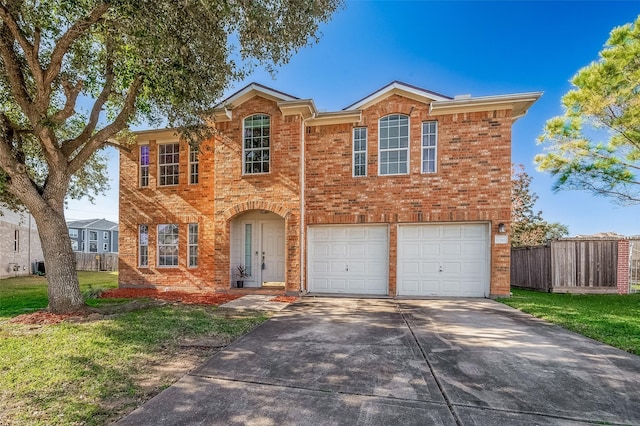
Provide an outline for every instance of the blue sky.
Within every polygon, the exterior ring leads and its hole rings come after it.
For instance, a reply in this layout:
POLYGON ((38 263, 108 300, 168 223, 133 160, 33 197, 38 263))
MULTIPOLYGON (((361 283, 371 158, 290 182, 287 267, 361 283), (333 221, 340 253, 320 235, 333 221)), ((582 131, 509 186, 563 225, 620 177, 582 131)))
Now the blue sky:
MULTIPOLYGON (((229 93, 255 81, 301 98, 312 98, 320 110, 339 110, 395 80, 401 81, 449 96, 464 94, 481 96, 538 91, 544 92, 542 98, 513 127, 512 161, 522 163, 533 178, 532 189, 540 197, 536 206, 546 220, 568 225, 571 235, 613 231, 627 235, 640 234, 639 207, 620 207, 609 200, 579 191, 552 192, 553 177, 535 170, 532 158, 543 149, 536 142, 546 120, 562 113, 560 99, 571 88, 569 80, 582 67, 596 60, 612 28, 634 21, 640 13, 640 1, 495 1, 370 1, 348 0, 331 22, 323 26, 319 43, 301 50, 272 77, 258 69, 245 81, 236 83, 229 93)), ((117 153, 111 151, 110 172, 112 189, 92 205, 85 201, 70 201, 67 219, 103 217, 117 222, 117 153)))

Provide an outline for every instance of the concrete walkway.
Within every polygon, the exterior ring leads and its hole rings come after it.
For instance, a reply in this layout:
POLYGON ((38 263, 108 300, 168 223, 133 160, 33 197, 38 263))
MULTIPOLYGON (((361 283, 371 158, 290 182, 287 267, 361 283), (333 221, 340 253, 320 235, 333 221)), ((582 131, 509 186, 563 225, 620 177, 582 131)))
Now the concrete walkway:
POLYGON ((399 300, 306 298, 280 312, 249 334, 239 339, 172 386, 120 421, 120 425, 409 425, 574 425, 600 423, 640 425, 640 358, 567 331, 490 300, 399 300))
POLYGON ((272 295, 246 295, 227 303, 220 305, 221 308, 225 308, 241 310, 252 310, 275 311, 280 311, 287 307, 289 303, 272 301, 276 297, 272 295))

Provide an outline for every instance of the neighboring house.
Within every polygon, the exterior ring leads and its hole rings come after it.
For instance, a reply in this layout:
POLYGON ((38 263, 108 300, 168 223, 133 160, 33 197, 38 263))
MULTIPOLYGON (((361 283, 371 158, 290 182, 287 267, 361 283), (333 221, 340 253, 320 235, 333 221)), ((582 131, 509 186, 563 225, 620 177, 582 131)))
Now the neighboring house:
POLYGON ((118 224, 104 219, 88 219, 84 220, 69 221, 67 224, 73 250, 77 252, 90 253, 118 253, 118 224))
POLYGON ((42 262, 44 258, 37 228, 35 221, 29 213, 25 212, 16 213, 1 205, 0 204, 0 278, 4 278, 22 275, 28 275, 36 271, 36 262, 42 262))
POLYGON ((245 288, 282 284, 288 294, 358 294, 388 296, 433 296, 486 297, 510 294, 510 248, 508 238, 510 218, 511 131, 513 123, 540 97, 541 93, 452 98, 395 81, 338 112, 319 112, 311 99, 300 99, 258 84, 250 84, 227 99, 213 113, 214 137, 202 143, 198 153, 170 129, 137 132, 136 149, 120 155, 120 286, 150 286, 189 290, 227 291, 235 286, 237 265, 244 265, 249 276, 243 280, 245 288))

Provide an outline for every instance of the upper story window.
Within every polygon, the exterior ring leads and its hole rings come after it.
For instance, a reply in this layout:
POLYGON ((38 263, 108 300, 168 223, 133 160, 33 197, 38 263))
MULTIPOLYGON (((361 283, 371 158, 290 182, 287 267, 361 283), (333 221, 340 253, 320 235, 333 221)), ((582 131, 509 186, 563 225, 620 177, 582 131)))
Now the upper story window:
POLYGON ((96 231, 89 231, 89 252, 96 253, 97 253, 98 249, 98 241, 97 243, 98 237, 98 232, 96 231))
POLYGON ((162 144, 158 146, 159 186, 178 185, 179 181, 179 144, 175 143, 176 144, 162 144))
POLYGON ((140 187, 149 187, 149 145, 141 145, 140 148, 140 175, 139 173, 140 179, 140 187))
POLYGON ((404 115, 390 115, 379 120, 379 175, 388 175, 407 174, 409 161, 409 117, 404 115))
POLYGON ((78 238, 78 229, 72 228, 71 228, 67 231, 69 231, 69 236, 72 238, 78 238))
POLYGON ((270 170, 270 116, 263 114, 257 114, 246 118, 244 121, 243 136, 243 171, 245 174, 268 173, 270 170))
POLYGON ((437 169, 437 121, 426 121, 422 123, 422 165, 421 167, 422 173, 435 173, 437 169))
POLYGON ((198 184, 199 180, 199 148, 194 149, 193 147, 189 146, 189 177, 190 175, 189 182, 191 184, 198 184))
POLYGON ((367 158, 367 128, 365 127, 353 128, 353 176, 355 177, 366 176, 367 172, 366 170, 367 158))

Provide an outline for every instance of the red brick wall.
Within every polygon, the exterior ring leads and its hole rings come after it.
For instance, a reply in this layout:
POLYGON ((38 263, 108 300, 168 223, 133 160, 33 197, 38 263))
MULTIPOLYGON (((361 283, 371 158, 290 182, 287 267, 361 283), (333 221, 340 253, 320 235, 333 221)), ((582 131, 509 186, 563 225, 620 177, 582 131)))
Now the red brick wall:
MULTIPOLYGON (((368 126, 368 177, 352 178, 352 124, 308 127, 305 135, 306 177, 306 224, 357 223, 390 223, 389 295, 396 294, 396 257, 395 242, 398 223, 479 221, 491 224, 491 295, 509 295, 510 248, 508 244, 493 244, 499 223, 510 223, 511 112, 503 110, 430 117, 428 105, 394 95, 363 111, 361 126, 368 126), (402 176, 378 176, 378 118, 395 113, 410 115, 410 174, 402 176), (420 174, 421 124, 425 120, 438 120, 437 174, 420 174)), ((258 96, 232 109, 233 121, 217 123, 218 136, 203 143, 200 161, 200 184, 188 185, 188 152, 186 143, 181 143, 180 162, 180 185, 173 187, 157 187, 157 144, 152 134, 139 134, 139 142, 148 140, 150 147, 150 188, 138 188, 138 150, 120 155, 120 286, 149 286, 224 291, 230 287, 230 224, 232 219, 249 210, 267 210, 284 217, 286 230, 286 289, 292 293, 300 288, 300 265, 306 255, 300 253, 300 154, 301 118, 297 116, 284 117, 274 102, 258 96), (271 157, 270 174, 242 176, 242 120, 253 113, 265 113, 271 116, 271 157), (157 268, 156 263, 156 225, 160 223, 178 223, 180 227, 180 265, 176 268, 157 268), (200 263, 198 269, 187 268, 187 224, 193 222, 200 224, 200 263), (149 224, 149 268, 137 268, 137 226, 142 223, 149 224)))
POLYGON ((199 185, 188 185, 188 144, 181 141, 180 156, 180 185, 171 187, 157 187, 157 145, 153 135, 143 134, 137 137, 139 142, 148 142, 150 146, 150 180, 148 188, 140 188, 138 174, 138 147, 129 154, 123 153, 120 158, 120 271, 119 280, 121 286, 143 286, 168 287, 193 290, 204 289, 227 290, 230 286, 230 221, 239 214, 254 209, 271 211, 285 218, 287 253, 286 288, 290 291, 298 291, 300 282, 299 229, 299 162, 301 122, 298 117, 284 117, 275 103, 258 96, 233 109, 233 121, 216 124, 220 134, 213 139, 203 142, 201 148, 199 185), (270 174, 242 175, 242 129, 244 117, 257 113, 265 113, 271 116, 271 153, 270 174), (156 263, 156 226, 161 223, 179 223, 179 266, 175 268, 157 268, 156 263), (200 224, 199 268, 187 268, 187 224, 195 222, 200 224), (140 223, 149 224, 149 268, 137 268, 137 230, 140 223))
POLYGON ((618 294, 629 294, 629 257, 630 253, 629 248, 629 240, 619 240, 618 243, 617 276, 617 286, 618 294))
MULTIPOLYGON (((491 295, 509 295, 510 249, 508 244, 493 244, 493 238, 499 223, 510 224, 511 122, 510 111, 496 111, 436 116, 429 116, 429 106, 397 95, 393 96, 363 111, 362 122, 356 125, 368 127, 368 164, 366 177, 352 178, 352 125, 339 125, 310 128, 306 136, 306 224, 353 223, 397 223, 482 221, 492 223, 491 264, 491 295), (378 120, 387 115, 396 113, 410 115, 410 174, 400 176, 378 176, 378 120), (437 174, 421 174, 421 124, 428 120, 438 120, 437 174)), ((395 274, 390 273, 389 294, 396 295, 395 274)), ((396 265, 395 251, 391 250, 389 264, 396 265)), ((395 247, 396 242, 391 234, 390 247, 395 247)))

